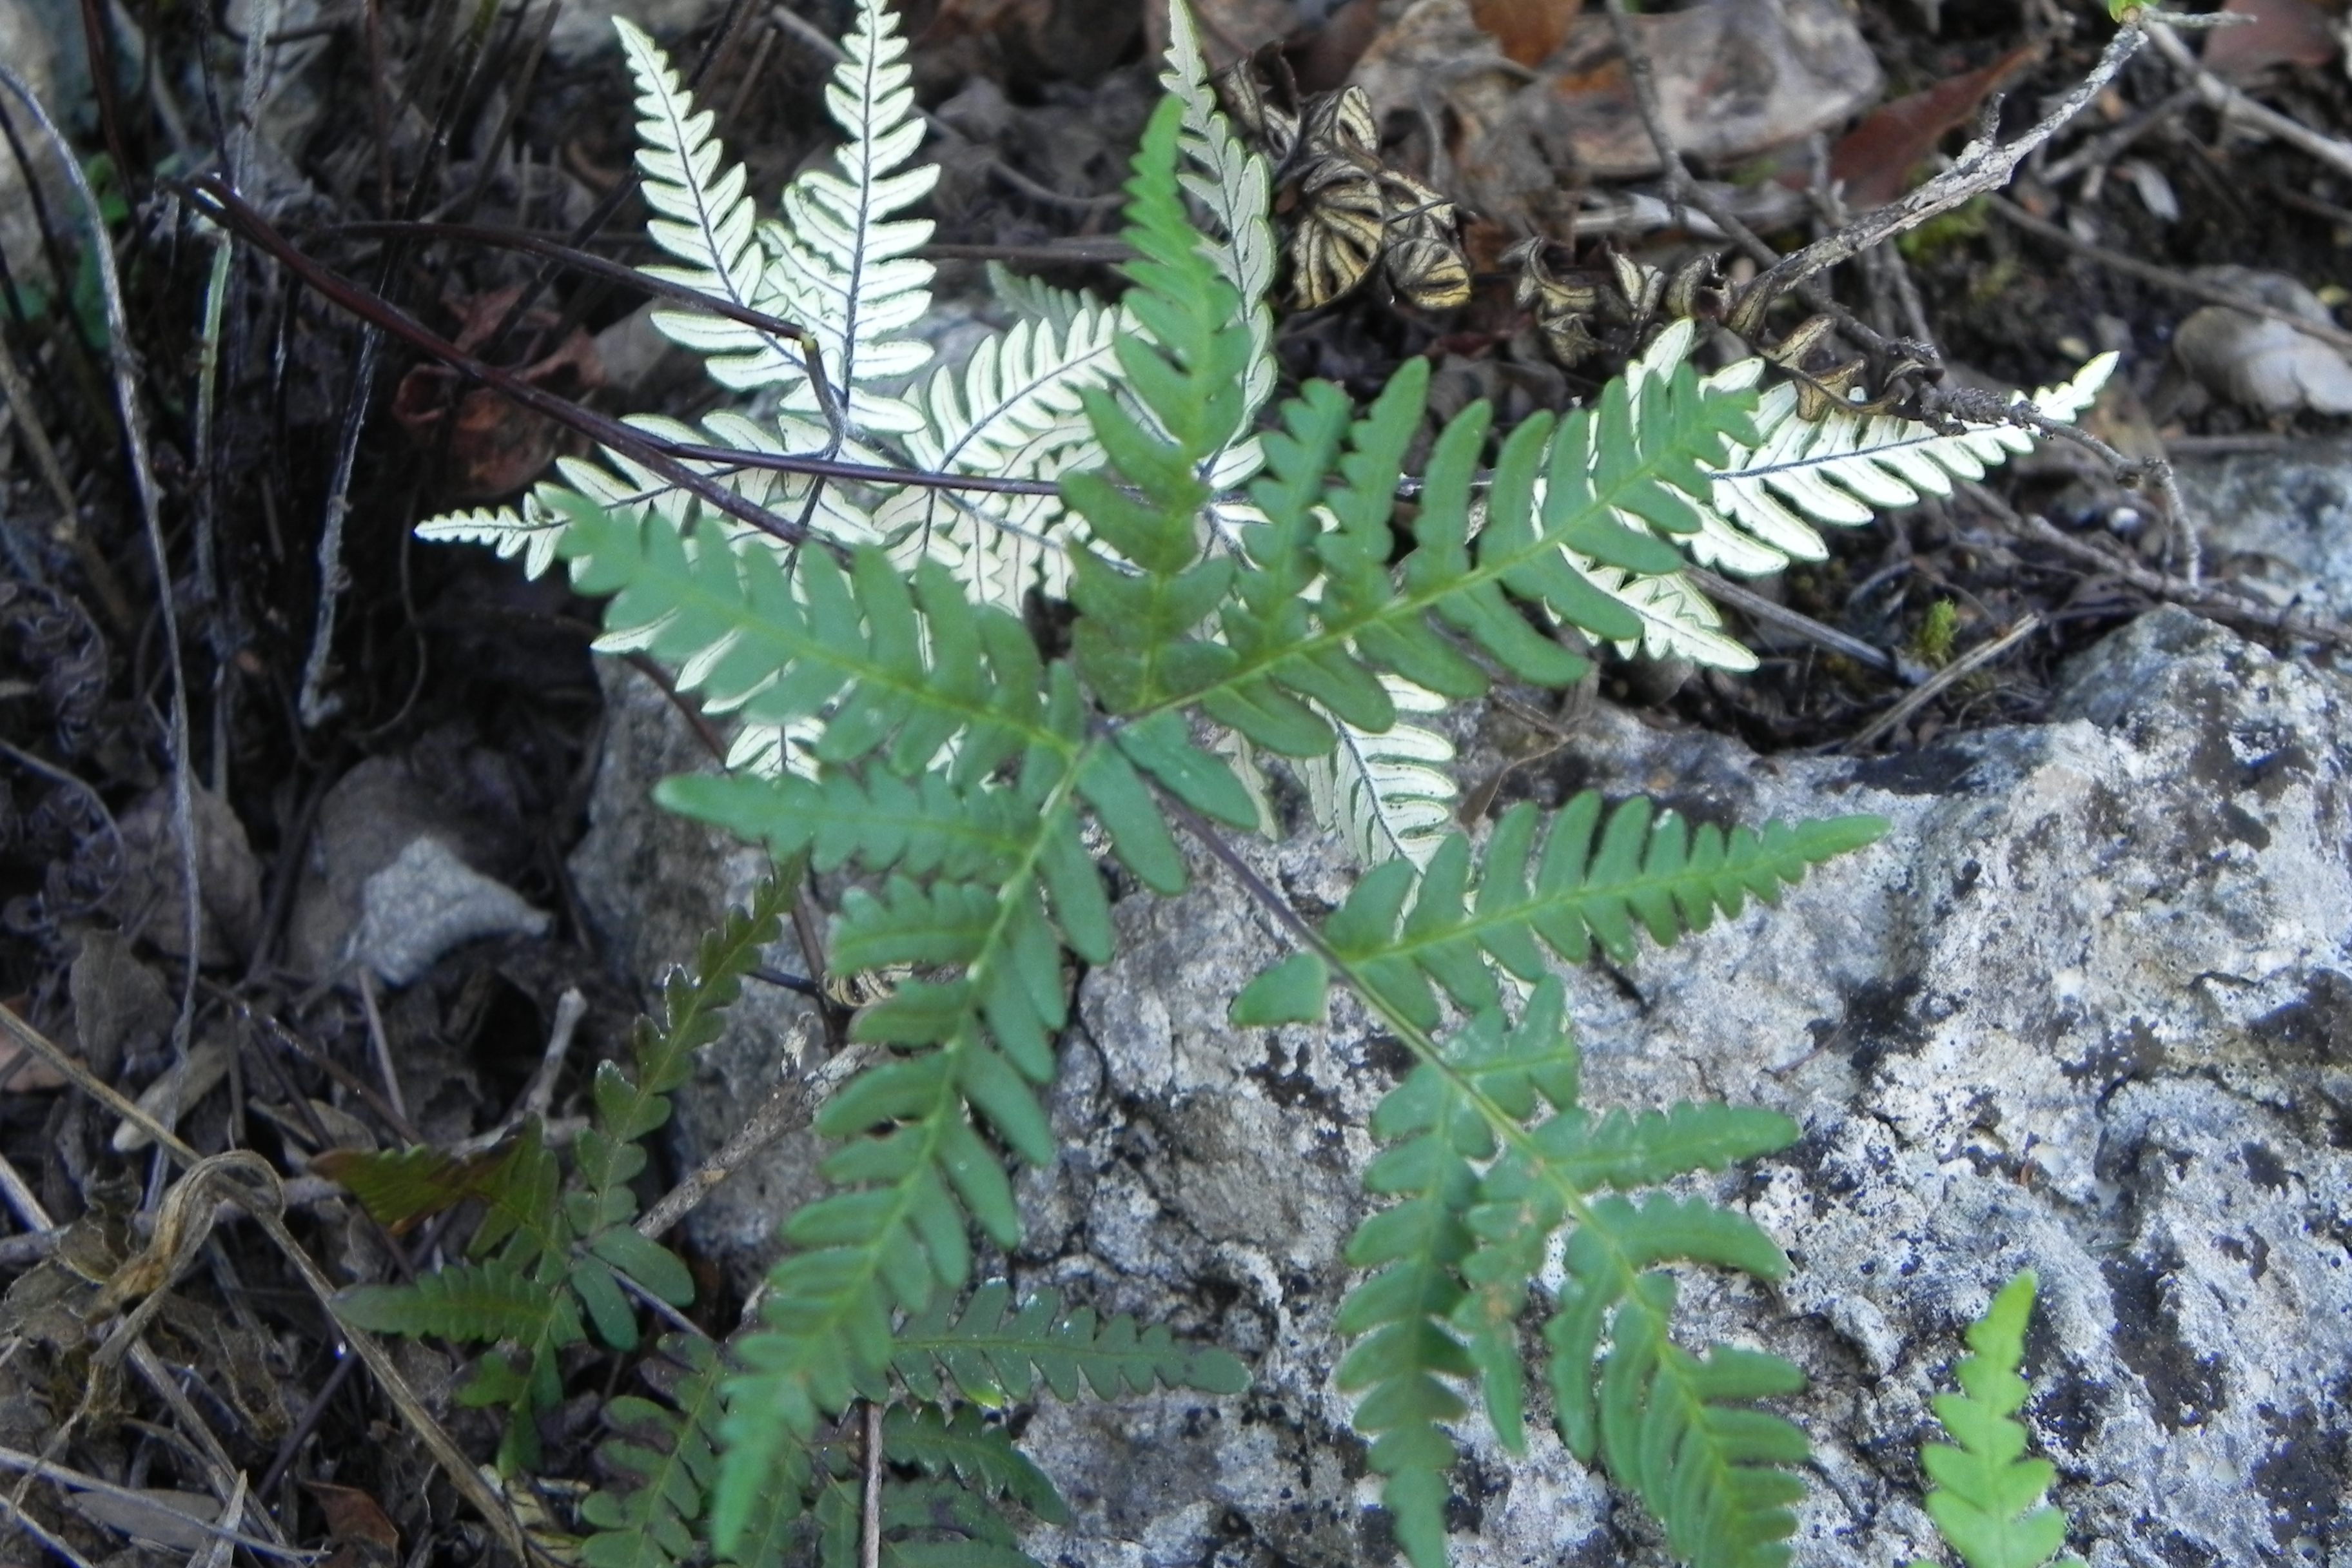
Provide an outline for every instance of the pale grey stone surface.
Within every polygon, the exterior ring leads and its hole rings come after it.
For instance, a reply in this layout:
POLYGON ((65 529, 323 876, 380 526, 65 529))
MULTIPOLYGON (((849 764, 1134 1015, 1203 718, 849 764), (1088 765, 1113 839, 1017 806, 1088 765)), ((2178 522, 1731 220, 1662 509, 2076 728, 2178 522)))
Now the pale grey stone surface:
MULTIPOLYGON (((1801 1143, 1709 1187, 1766 1226, 1797 1264, 1779 1288, 1695 1273, 1683 1283, 1686 1336, 1767 1347, 1804 1365, 1814 1386, 1788 1405, 1817 1444, 1798 1561, 1895 1563, 1930 1548, 1916 1454, 1966 1322, 2017 1268, 2037 1268, 2045 1291, 2027 1363, 2040 1392, 2028 1415, 2094 1565, 2352 1562, 2352 869, 2346 862, 2352 686, 2178 611, 2159 609, 2111 637, 2071 669, 2047 724, 1969 733, 1885 759, 1759 759, 1723 736, 1659 731, 1603 708, 1585 741, 1515 775, 1511 787, 1554 803, 1579 786, 1654 794, 1688 816, 1726 822, 1872 810, 1894 823, 1883 842, 1674 950, 1570 977, 1591 1104, 1645 1107, 1706 1095, 1780 1108, 1805 1127, 1801 1143)), ((1244 1032, 1224 1023, 1226 1000, 1285 944, 1219 871, 1206 868, 1181 899, 1122 900, 1118 959, 1087 978, 1053 1107, 1066 1152, 1022 1184, 1031 1226, 1013 1274, 1222 1342, 1254 1363, 1250 1394, 1037 1409, 1025 1439, 1073 1502, 1074 1522, 1032 1538, 1039 1556, 1079 1565, 1338 1563, 1390 1560, 1385 1524, 1331 1375, 1342 1242, 1363 1215, 1368 1111, 1405 1067, 1404 1054, 1344 998, 1326 1027, 1244 1032)), ((1459 1564, 1662 1563, 1656 1532, 1538 1427, 1519 1461, 1474 1430, 1452 1515, 1459 1564)), ((593 904, 671 921, 729 885, 697 832, 613 798, 579 864, 593 904)), ((775 1068, 724 1041, 684 1105, 688 1136, 710 1136, 749 1107, 738 1080, 775 1068)), ((1341 897, 1352 875, 1328 844, 1259 852, 1258 868, 1310 910, 1341 897)), ((740 1196, 704 1234, 759 1239, 755 1202, 740 1196)), ((777 1198, 805 1188, 805 1150, 756 1177, 777 1198)), ((614 758, 649 738, 617 703, 614 758)))
POLYGON ((440 957, 467 942, 492 936, 536 936, 545 933, 551 919, 507 886, 471 868, 441 838, 426 836, 410 840, 391 863, 367 879, 361 890, 361 917, 350 938, 350 958, 370 968, 388 984, 403 987, 424 974, 440 957))
POLYGON ((2296 605, 2310 613, 2341 619, 2352 612, 2352 439, 2298 439, 2285 449, 2183 462, 2177 466, 2178 479, 2200 529, 2210 572, 2249 584, 2275 603, 2296 605))

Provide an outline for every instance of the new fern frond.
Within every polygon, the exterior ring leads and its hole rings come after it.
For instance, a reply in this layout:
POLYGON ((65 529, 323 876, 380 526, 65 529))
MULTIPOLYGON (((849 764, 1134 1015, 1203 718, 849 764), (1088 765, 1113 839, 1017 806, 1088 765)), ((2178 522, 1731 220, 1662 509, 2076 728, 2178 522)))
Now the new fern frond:
MULTIPOLYGON (((1932 1405, 1953 1443, 1923 1445, 1921 1465, 1934 1483, 1925 1504, 1939 1532, 1969 1568, 2041 1568, 2062 1548, 2068 1529, 2064 1514, 2042 1501, 2056 1471, 2049 1460, 2024 1458, 2029 1433, 2016 1416, 2032 1390, 2018 1372, 2038 1282, 2029 1269, 2013 1278, 1966 1333, 1971 1352, 1953 1370, 1961 1392, 1937 1395, 1932 1405)), ((2081 1568, 2080 1559, 2068 1555, 2058 1568, 2081 1568)))
POLYGON ((459 1394, 464 1404, 501 1405, 509 1411, 499 1462, 511 1471, 537 1463, 537 1416, 561 1400, 556 1355, 584 1339, 590 1323, 605 1345, 629 1351, 639 1342, 631 1287, 676 1307, 693 1300, 692 1278, 676 1256, 633 1227, 638 1204, 629 1184, 646 1165, 643 1142, 669 1117, 669 1096, 690 1074, 694 1051, 716 1037, 719 1013, 733 1001, 763 945, 776 938, 795 879, 779 876, 757 889, 748 910, 730 916, 703 944, 692 967, 673 972, 663 986, 660 1017, 641 1019, 633 1037, 630 1068, 610 1060, 599 1065, 592 1088, 593 1118, 576 1143, 569 1181, 531 1121, 508 1148, 488 1163, 456 1162, 421 1150, 345 1157, 332 1169, 386 1224, 398 1225, 466 1196, 481 1196, 488 1205, 468 1247, 468 1259, 402 1285, 364 1286, 344 1294, 338 1310, 362 1328, 494 1344, 459 1394))

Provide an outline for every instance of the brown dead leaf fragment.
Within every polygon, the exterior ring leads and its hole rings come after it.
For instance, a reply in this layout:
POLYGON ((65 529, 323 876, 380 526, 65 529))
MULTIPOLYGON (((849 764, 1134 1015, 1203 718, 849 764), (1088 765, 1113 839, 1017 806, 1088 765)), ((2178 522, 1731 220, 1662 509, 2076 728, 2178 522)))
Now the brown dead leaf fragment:
MULTIPOLYGON (((168 956, 186 956, 183 863, 169 784, 152 790, 119 819, 128 873, 105 901, 106 910, 121 922, 125 937, 145 940, 168 956)), ((199 787, 191 792, 200 897, 199 958, 204 964, 221 964, 246 957, 259 929, 262 912, 260 868, 240 821, 226 802, 199 787)))
MULTIPOLYGON (((1758 0, 1713 0, 1687 10, 1633 18, 1653 68, 1666 126, 1678 148, 1706 163, 1731 163, 1832 126, 1876 97, 1883 79, 1874 57, 1837 0, 1790 0, 1780 5, 1758 0)), ((1644 176, 1659 170, 1658 154, 1634 104, 1632 86, 1609 28, 1578 29, 1557 59, 1547 94, 1524 94, 1521 100, 1549 99, 1538 130, 1557 162, 1570 157, 1590 175, 1604 178, 1644 176)))
MULTIPOLYGON (((556 455, 559 429, 550 418, 526 410, 488 388, 475 387, 457 397, 447 438, 452 491, 458 499, 481 499, 515 492, 537 476, 556 455)), ((450 416, 449 390, 456 373, 436 363, 415 366, 403 377, 393 400, 393 416, 420 446, 431 450, 443 439, 442 427, 450 416)), ((553 351, 515 371, 520 379, 564 395, 576 395, 606 384, 593 338, 576 327, 553 351)), ((469 352, 478 349, 494 334, 521 290, 509 287, 456 303, 462 322, 456 346, 469 352)), ((526 312, 520 325, 521 332, 546 331, 558 323, 552 312, 538 310, 526 312)))
POLYGON ((1835 143, 1831 155, 1830 176, 1843 184, 1845 202, 1853 208, 1877 206, 1902 195, 1911 172, 1929 156, 1945 134, 1970 121, 1985 100, 2043 54, 2039 45, 2021 45, 1980 68, 1953 77, 1926 89, 1882 105, 1835 143))
POLYGON ((1534 67, 1548 58, 1564 43, 1581 7, 1581 0, 1470 0, 1471 16, 1479 27, 1496 37, 1506 57, 1521 65, 1534 67))
POLYGON ((400 1534, 373 1496, 359 1489, 316 1481, 304 1481, 303 1486, 319 1504, 326 1520, 329 1542, 333 1550, 320 1568, 386 1568, 399 1561, 400 1534))
POLYGON ((2201 60, 2207 68, 2226 79, 2242 81, 2279 64, 2322 68, 2336 59, 2343 46, 2327 12, 2305 0, 2230 0, 2222 8, 2225 15, 2251 18, 2245 25, 2215 28, 2207 37, 2201 60))

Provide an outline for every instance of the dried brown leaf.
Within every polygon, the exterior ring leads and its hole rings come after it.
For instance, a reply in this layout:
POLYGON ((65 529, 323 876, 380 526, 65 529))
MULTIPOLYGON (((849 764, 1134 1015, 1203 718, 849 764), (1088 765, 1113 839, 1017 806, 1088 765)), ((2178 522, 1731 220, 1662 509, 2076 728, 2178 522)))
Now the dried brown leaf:
POLYGON ((2341 51, 2341 42, 2327 13, 2306 0, 2228 0, 2223 14, 2251 18, 2246 24, 2213 29, 2205 45, 2201 60, 2207 68, 2226 79, 2242 81, 2276 65, 2296 65, 2317 68, 2330 64, 2341 51))
POLYGON ((1532 68, 1547 58, 1564 43, 1581 7, 1581 0, 1470 0, 1471 16, 1479 27, 1496 37, 1507 58, 1532 68))
POLYGON ((1853 207, 1877 206, 1902 195, 1911 171, 1927 159, 1945 134, 1969 121, 1986 99, 2043 53, 2038 45, 2021 45, 1979 69, 1952 77, 1924 90, 1881 105, 1833 146, 1830 165, 1831 178, 1843 183, 1845 201, 1853 207))

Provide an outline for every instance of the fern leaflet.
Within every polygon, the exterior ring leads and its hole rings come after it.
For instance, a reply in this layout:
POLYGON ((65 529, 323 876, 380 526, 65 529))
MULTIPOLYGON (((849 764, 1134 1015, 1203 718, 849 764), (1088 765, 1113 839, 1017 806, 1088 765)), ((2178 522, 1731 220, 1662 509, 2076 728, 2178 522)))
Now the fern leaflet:
POLYGON ((1489 962, 1523 982, 1533 984, 1547 973, 1545 950, 1579 963, 1597 946, 1620 963, 1632 959, 1637 930, 1663 945, 1708 926, 1717 912, 1736 917, 1749 896, 1769 904, 1815 864, 1874 842, 1886 829, 1883 818, 1858 816, 1724 833, 1711 824, 1694 830, 1672 813, 1657 818, 1648 799, 1634 796, 1603 817, 1601 796, 1586 791, 1559 810, 1537 846, 1541 819, 1532 804, 1517 805, 1499 820, 1484 851, 1482 877, 1472 888, 1473 855, 1466 837, 1449 834, 1423 873, 1405 861, 1391 861, 1368 873, 1322 927, 1329 950, 1388 1005, 1425 1029, 1439 1021, 1438 990, 1469 1010, 1496 1006, 1503 997, 1489 962))
MULTIPOLYGON (((662 1400, 625 1394, 606 1406, 605 1420, 614 1434, 598 1447, 599 1463, 619 1484, 601 1489, 582 1501, 581 1517, 594 1531, 581 1545, 581 1560, 590 1568, 668 1568, 698 1555, 705 1507, 719 1468, 717 1431, 721 1407, 721 1351, 697 1336, 667 1335, 642 1370, 662 1400)), ((785 1468, 779 1485, 766 1495, 728 1562, 756 1568, 780 1562, 793 1524, 802 1514, 809 1470, 807 1458, 796 1455, 797 1466, 785 1468)))
MULTIPOLYGON (((1972 426, 1941 435, 1912 420, 1833 410, 1817 422, 1800 416, 1797 386, 1784 382, 1766 392, 1758 405, 1754 441, 1735 444, 1715 473, 1709 501, 1710 526, 1691 542, 1695 560, 1739 575, 1759 575, 1781 570, 1791 560, 1823 560, 1827 549, 1811 523, 1849 526, 1869 521, 1875 511, 1916 505, 1923 495, 1949 495, 1954 479, 1973 479, 2034 445, 2030 432, 2009 425, 1972 426)), ((2086 408, 2115 369, 2115 354, 2092 358, 2069 382, 2037 391, 2031 402, 2051 419, 2072 420, 2086 408)), ((1764 362, 1751 357, 1714 374, 1709 384, 1727 389, 1751 387, 1762 375, 1764 362)))
MULTIPOLYGON (((989 1406, 1032 1398, 1039 1383, 1066 1402, 1089 1390, 1101 1399, 1150 1391, 1155 1385, 1234 1393, 1247 1385, 1246 1369, 1222 1349, 1179 1344, 1160 1324, 1139 1331, 1131 1317, 1122 1313, 1097 1326, 1093 1309, 1082 1307, 1065 1314, 1057 1292, 1044 1289, 1014 1308, 1009 1285, 993 1280, 979 1289, 951 1322, 947 1300, 901 1324, 895 1333, 892 1370, 904 1386, 919 1399, 937 1403, 950 1381, 965 1400, 989 1406)), ((868 1397, 880 1397, 887 1389, 879 1384, 867 1388, 868 1397)))
MULTIPOLYGON (((2060 1510, 2042 1504, 2055 1472, 2050 1461, 2023 1458, 2029 1433, 2015 1417, 2031 1391, 2019 1371, 2038 1280, 2028 1269, 2011 1280, 1966 1333, 1972 1352, 1954 1367, 1961 1393, 1936 1395, 1932 1405, 1954 1444, 1927 1444, 1921 1448, 1921 1464, 1935 1484, 1925 1503, 1939 1532, 1970 1568, 2042 1568, 2063 1544, 2068 1522, 2060 1510)), ((2080 1568, 2080 1560, 2069 1555, 2060 1568, 2080 1568)))

